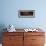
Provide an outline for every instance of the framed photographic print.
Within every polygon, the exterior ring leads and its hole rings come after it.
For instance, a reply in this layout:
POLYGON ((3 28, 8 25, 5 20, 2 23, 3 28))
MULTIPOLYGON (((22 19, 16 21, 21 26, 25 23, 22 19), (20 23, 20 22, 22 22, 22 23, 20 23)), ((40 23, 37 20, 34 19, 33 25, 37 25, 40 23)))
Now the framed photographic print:
POLYGON ((19 10, 18 15, 21 19, 21 17, 24 18, 29 18, 27 17, 31 18, 34 18, 35 16, 35 10, 19 10))

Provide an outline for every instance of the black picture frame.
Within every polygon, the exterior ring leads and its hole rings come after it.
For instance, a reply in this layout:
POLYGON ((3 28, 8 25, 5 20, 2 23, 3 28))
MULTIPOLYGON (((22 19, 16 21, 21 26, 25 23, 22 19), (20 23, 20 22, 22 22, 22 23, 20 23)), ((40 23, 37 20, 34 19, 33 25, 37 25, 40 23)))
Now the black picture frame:
POLYGON ((18 14, 19 18, 34 18, 35 16, 35 10, 19 10, 18 14))

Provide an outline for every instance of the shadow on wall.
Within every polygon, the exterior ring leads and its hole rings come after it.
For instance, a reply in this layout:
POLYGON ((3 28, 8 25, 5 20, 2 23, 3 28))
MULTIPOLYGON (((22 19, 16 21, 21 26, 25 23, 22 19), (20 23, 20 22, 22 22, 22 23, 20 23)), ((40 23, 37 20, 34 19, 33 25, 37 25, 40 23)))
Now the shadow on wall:
POLYGON ((2 40, 3 32, 7 31, 3 29, 7 27, 3 24, 0 24, 0 43, 2 43, 2 40))

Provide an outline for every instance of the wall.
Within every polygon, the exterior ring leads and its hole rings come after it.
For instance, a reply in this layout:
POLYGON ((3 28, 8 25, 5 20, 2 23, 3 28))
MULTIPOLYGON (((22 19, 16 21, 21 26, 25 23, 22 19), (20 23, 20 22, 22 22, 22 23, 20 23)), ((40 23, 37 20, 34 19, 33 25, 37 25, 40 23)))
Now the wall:
POLYGON ((34 27, 39 27, 45 29, 46 27, 46 20, 45 22, 46 18, 46 5, 45 7, 46 1, 44 0, 1 0, 1 10, 0 21, 0 25, 3 24, 6 26, 10 24, 12 24, 17 28, 28 28, 31 27, 29 28, 34 27), (18 10, 22 10, 20 9, 24 10, 22 9, 31 10, 35 10, 35 18, 19 18, 18 15, 18 10))

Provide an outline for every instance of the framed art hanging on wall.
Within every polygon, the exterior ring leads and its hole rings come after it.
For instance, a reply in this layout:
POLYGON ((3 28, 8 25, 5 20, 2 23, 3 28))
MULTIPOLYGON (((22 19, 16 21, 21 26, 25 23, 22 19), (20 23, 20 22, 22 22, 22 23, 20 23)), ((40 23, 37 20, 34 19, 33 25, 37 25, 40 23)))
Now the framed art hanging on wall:
POLYGON ((21 17, 24 18, 29 18, 27 17, 31 18, 34 18, 35 16, 35 10, 19 10, 18 15, 21 19, 21 17))

